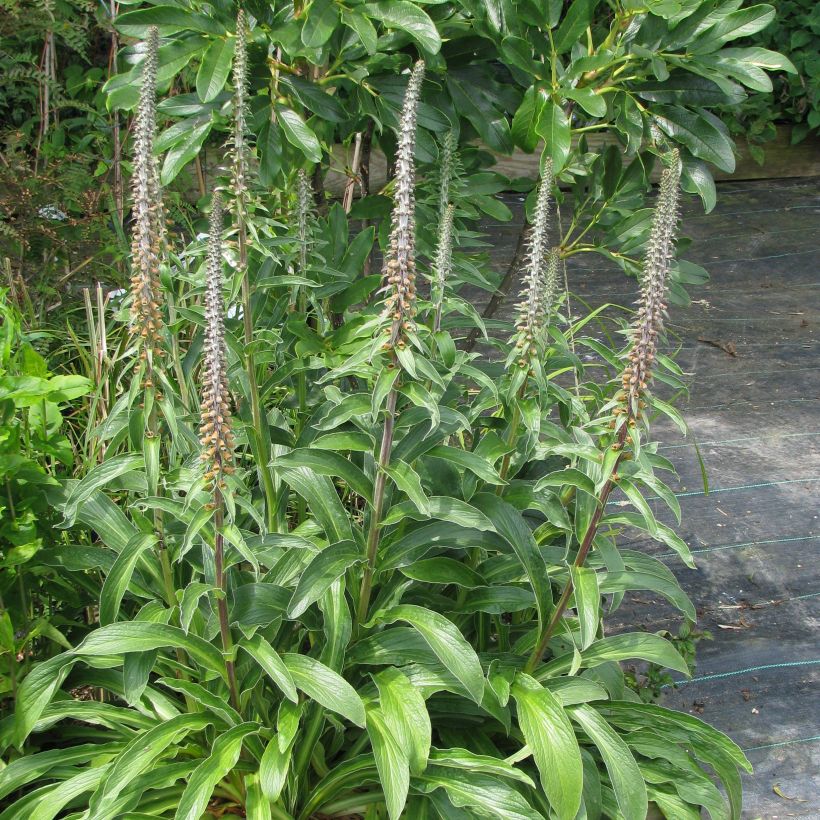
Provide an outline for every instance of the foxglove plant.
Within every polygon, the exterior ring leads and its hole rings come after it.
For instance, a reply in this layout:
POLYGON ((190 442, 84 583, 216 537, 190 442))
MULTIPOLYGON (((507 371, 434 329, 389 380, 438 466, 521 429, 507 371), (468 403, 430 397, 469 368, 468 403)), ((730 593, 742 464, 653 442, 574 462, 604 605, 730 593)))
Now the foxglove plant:
MULTIPOLYGON (((651 379, 651 371, 656 358, 658 339, 662 332, 666 306, 667 277, 675 249, 675 236, 679 217, 678 208, 681 169, 679 153, 674 148, 665 159, 643 268, 640 299, 622 378, 623 390, 617 399, 623 403, 613 409, 614 419, 609 423, 616 431, 610 447, 617 454, 609 462, 609 474, 604 477, 596 498, 595 507, 573 563, 573 568, 576 572, 584 567, 611 493, 618 485, 617 469, 626 456, 625 445, 633 444, 632 431, 637 436, 636 421, 644 404, 643 396, 651 379)), ((540 661, 568 606, 575 587, 574 577, 571 571, 562 593, 528 660, 526 669, 532 672, 540 661)))
POLYGON ((248 398, 253 426, 249 436, 251 446, 257 465, 257 473, 265 494, 266 524, 269 530, 275 529, 276 492, 269 466, 270 448, 260 398, 256 360, 253 343, 253 291, 249 263, 248 221, 250 200, 249 171, 251 147, 249 143, 247 119, 248 63, 247 44, 249 33, 246 12, 240 7, 236 20, 236 38, 233 67, 233 125, 230 141, 231 169, 230 200, 236 229, 237 247, 237 263, 242 284, 242 308, 244 355, 248 398))
POLYGON ((228 383, 225 332, 222 263, 222 241, 223 213, 221 196, 217 191, 212 197, 206 269, 205 324, 205 339, 201 380, 202 386, 200 438, 203 450, 200 457, 205 466, 204 478, 211 486, 214 533, 214 570, 215 586, 218 591, 217 604, 218 619, 232 706, 239 712, 240 706, 233 656, 233 644, 230 631, 224 563, 224 521, 225 505, 223 493, 226 489, 225 477, 234 473, 234 441, 228 383))
POLYGON ((641 394, 648 389, 657 355, 658 339, 662 335, 667 306, 668 274, 674 254, 674 245, 679 217, 679 193, 681 168, 679 151, 674 148, 665 159, 665 167, 662 172, 657 203, 642 276, 640 301, 632 333, 632 342, 627 364, 622 375, 622 383, 628 416, 633 419, 640 418, 641 394))
MULTIPOLYGON (((390 237, 384 265, 384 291, 386 295, 383 314, 390 324, 385 330, 388 337, 382 348, 391 355, 390 369, 396 369, 396 361, 406 346, 406 338, 413 332, 416 309, 415 236, 415 166, 414 153, 418 107, 425 68, 423 61, 418 61, 412 69, 405 95, 399 127, 394 200, 390 237)), ((357 612, 359 624, 367 619, 372 583, 380 537, 382 510, 395 428, 398 392, 395 386, 396 374, 386 398, 381 445, 379 451, 366 550, 366 564, 361 582, 357 612)))

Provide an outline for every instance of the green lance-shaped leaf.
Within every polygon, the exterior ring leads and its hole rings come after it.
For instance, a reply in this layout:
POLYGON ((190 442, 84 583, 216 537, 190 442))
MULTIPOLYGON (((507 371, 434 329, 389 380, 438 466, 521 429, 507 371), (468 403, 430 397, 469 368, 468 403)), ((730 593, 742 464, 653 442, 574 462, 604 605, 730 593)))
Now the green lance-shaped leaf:
POLYGON ((121 749, 121 744, 96 744, 84 744, 64 749, 56 749, 43 752, 30 753, 7 764, 0 772, 0 799, 44 776, 53 768, 86 763, 99 756, 116 752, 121 749))
POLYGON ((198 96, 205 104, 216 98, 223 89, 230 73, 232 64, 236 40, 232 36, 224 39, 220 38, 213 41, 204 53, 196 78, 196 88, 198 96))
POLYGON ((425 769, 430 751, 432 732, 430 719, 424 699, 421 693, 399 669, 388 668, 376 673, 373 677, 379 691, 379 704, 384 721, 407 755, 410 767, 414 773, 419 773, 425 769))
POLYGON ((474 502, 493 522, 497 533, 504 538, 514 551, 526 572, 536 600, 540 621, 545 622, 553 606, 552 596, 548 579, 546 565, 529 528, 518 511, 508 503, 490 493, 481 493, 475 497, 474 502))
POLYGON ((167 748, 191 732, 200 730, 211 724, 212 720, 208 716, 200 714, 184 714, 175 717, 135 736, 113 763, 106 777, 91 797, 89 803, 89 813, 97 820, 108 820, 116 816, 111 812, 118 810, 117 797, 133 780, 151 767, 167 748))
POLYGON ((548 799, 559 820, 572 820, 576 815, 580 806, 583 787, 583 768, 580 750, 571 724, 558 697, 528 675, 518 672, 510 690, 516 702, 519 723, 525 739, 532 752, 541 777, 541 782, 548 799))
POLYGON ((303 571, 296 589, 288 606, 288 618, 297 619, 314 603, 319 600, 335 581, 345 573, 347 569, 366 560, 361 550, 354 541, 342 541, 326 548, 317 553, 303 571))
POLYGON ((142 554, 156 543, 156 537, 152 534, 138 533, 133 536, 115 561, 103 584, 100 599, 99 621, 102 626, 108 625, 116 620, 122 600, 130 582, 134 569, 142 554))
POLYGON ((164 648, 181 648, 200 665, 224 678, 226 677, 225 665, 221 652, 213 645, 201 638, 191 634, 187 634, 180 628, 161 623, 123 622, 103 627, 89 634, 72 653, 77 656, 93 656, 122 655, 128 652, 138 652, 164 648))
POLYGON ((112 458, 95 467, 73 487, 62 510, 64 519, 60 526, 66 528, 72 526, 76 519, 79 505, 90 498, 96 490, 106 485, 123 474, 139 469, 143 466, 143 456, 135 454, 123 454, 112 458))
POLYGON ((379 774, 379 778, 384 794, 390 820, 398 820, 404 809, 409 789, 410 773, 407 751, 386 721, 383 711, 374 707, 367 711, 367 729, 379 774))
POLYGON ((307 15, 302 30, 301 35, 302 43, 310 48, 321 48, 330 38, 338 25, 339 13, 337 5, 331 0, 313 0, 308 9, 307 15))
MULTIPOLYGON (((581 668, 591 668, 609 661, 620 661, 632 659, 641 659, 689 675, 687 663, 670 642, 659 635, 648 633, 627 633, 605 637, 596 641, 581 653, 581 668)), ((569 652, 550 661, 539 670, 537 677, 542 680, 565 673, 572 668, 575 653, 569 652)))
POLYGON ((337 477, 342 479, 354 492, 372 503, 372 483, 359 467, 343 456, 328 449, 298 448, 278 457, 271 466, 304 467, 320 475, 333 478, 337 477))
POLYGON ((645 820, 648 803, 644 779, 632 753, 622 738, 593 707, 584 704, 569 708, 570 714, 596 746, 605 764, 620 810, 627 820, 645 820))
POLYGON ((290 653, 282 656, 285 664, 292 677, 297 688, 324 707, 341 715, 356 725, 365 728, 366 721, 364 705, 358 693, 344 678, 324 664, 309 656, 290 653))
POLYGON ((452 811, 451 804, 457 808, 473 808, 475 812, 463 812, 452 816, 462 818, 468 817, 499 818, 506 820, 544 820, 544 816, 530 805, 522 794, 504 779, 483 773, 440 766, 430 765, 423 775, 418 776, 413 779, 414 786, 420 791, 430 793, 443 788, 450 802, 436 802, 441 807, 440 816, 449 817, 452 811))
POLYGON ((296 704, 298 698, 295 683, 283 660, 266 639, 257 633, 251 638, 242 640, 239 645, 246 652, 251 655, 254 659, 286 696, 290 700, 296 704))
POLYGON ((306 467, 291 467, 278 467, 277 471, 287 483, 302 497, 306 500, 314 516, 324 530, 329 540, 336 542, 354 539, 350 519, 330 479, 326 476, 318 475, 306 467))
POLYGON ((65 679, 75 661, 71 653, 65 652, 39 664, 30 671, 19 688, 15 704, 15 727, 14 738, 16 745, 20 746, 30 733, 57 690, 65 679))
POLYGON ((216 785, 233 770, 239 758, 244 740, 248 735, 257 732, 260 727, 256 723, 244 723, 229 730, 216 738, 211 753, 193 772, 180 799, 175 816, 175 820, 200 820, 210 800, 216 785))
POLYGON ((277 717, 277 731, 266 747, 260 762, 259 773, 261 788, 267 799, 271 801, 277 801, 286 782, 293 749, 297 735, 302 711, 302 704, 294 704, 289 701, 281 701, 277 717))
POLYGON ((597 572, 587 567, 577 567, 573 566, 570 570, 572 578, 576 609, 578 616, 581 635, 581 649, 585 649, 591 645, 596 638, 600 616, 600 596, 597 572))
POLYGON ((482 702, 485 681, 481 664, 473 648, 454 624, 442 615, 415 605, 399 605, 378 613, 368 626, 378 623, 393 623, 397 621, 405 621, 417 631, 442 663, 461 683, 471 698, 478 704, 482 702))
POLYGON ((591 22, 596 0, 573 0, 553 37, 553 42, 556 53, 561 54, 571 48, 580 38, 591 22))

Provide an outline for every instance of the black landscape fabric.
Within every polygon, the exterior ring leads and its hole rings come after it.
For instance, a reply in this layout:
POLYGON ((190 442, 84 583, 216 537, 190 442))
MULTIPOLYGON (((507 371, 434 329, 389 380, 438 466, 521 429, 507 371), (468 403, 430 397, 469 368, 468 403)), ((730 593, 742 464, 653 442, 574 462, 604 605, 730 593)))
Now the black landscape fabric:
MULTIPOLYGON (((707 216, 691 197, 685 206, 682 233, 694 240, 681 256, 706 268, 712 276, 708 285, 689 288, 693 302, 689 308, 671 307, 669 347, 681 347, 678 360, 687 375, 691 394, 680 406, 692 432, 687 439, 667 420, 658 421, 652 433, 681 476, 677 487, 683 518, 679 531, 695 555, 697 570, 688 570, 665 547, 637 534, 631 548, 664 558, 696 605, 700 629, 709 630, 713 639, 698 643, 695 679, 665 690, 662 705, 699 715, 732 737, 746 752, 756 770, 744 779, 744 818, 820 817, 820 491, 820 178, 720 184, 716 209, 707 216), (708 475, 710 493, 705 494, 696 447, 696 441, 708 475)), ((636 296, 635 283, 594 254, 582 254, 583 264, 570 260, 569 287, 593 307, 607 302, 630 305, 636 296)), ((629 595, 609 622, 609 632, 637 629, 678 631, 681 617, 661 600, 641 593, 629 595)), ((507 198, 515 214, 514 223, 484 225, 493 240, 493 261, 503 271, 514 253, 522 211, 521 196, 507 198)), ((519 286, 516 282, 495 318, 510 318, 519 286)), ((654 504, 659 520, 674 524, 667 510, 654 504)), ((486 295, 476 293, 474 302, 479 308, 486 295)))

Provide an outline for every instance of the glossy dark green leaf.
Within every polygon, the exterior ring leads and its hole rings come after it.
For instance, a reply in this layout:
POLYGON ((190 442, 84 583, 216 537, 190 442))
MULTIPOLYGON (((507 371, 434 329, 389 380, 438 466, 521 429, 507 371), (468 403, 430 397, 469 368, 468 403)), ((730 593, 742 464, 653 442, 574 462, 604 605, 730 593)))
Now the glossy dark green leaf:
POLYGON ((730 173, 734 171, 735 161, 732 143, 728 136, 702 113, 675 106, 658 106, 656 110, 656 121, 663 131, 672 139, 679 142, 689 149, 694 156, 712 163, 722 170, 730 173))
POLYGON ((560 22, 559 26, 553 37, 553 42, 556 53, 560 55, 569 50, 580 38, 592 21, 592 16, 597 0, 573 0, 560 22))
POLYGON ((287 140, 302 152, 310 162, 320 162, 322 157, 322 149, 316 135, 297 112, 286 106, 277 103, 276 108, 277 120, 287 140))
POLYGON ((331 0, 313 0, 308 8, 305 22, 302 28, 301 37, 303 43, 310 48, 320 48, 329 40, 338 24, 339 14, 335 3, 331 0))
POLYGON ((552 159, 555 171, 560 171, 564 166, 569 156, 571 145, 571 131, 569 119, 562 107, 550 99, 543 103, 536 126, 536 131, 545 141, 544 156, 552 159))
POLYGON ((150 27, 155 26, 159 29, 161 36, 168 36, 181 31, 192 30, 215 35, 224 35, 224 28, 218 21, 209 15, 197 13, 175 6, 157 5, 119 14, 116 19, 116 27, 121 33, 131 37, 146 39, 150 27))
POLYGON ((161 184, 168 186, 182 170, 199 152, 212 127, 212 123, 209 119, 192 125, 182 138, 169 150, 164 159, 160 175, 161 184))
POLYGON ((196 87, 199 98, 206 103, 214 99, 223 89, 230 74, 233 58, 236 38, 230 37, 225 39, 218 39, 212 42, 205 52, 196 77, 196 87))
POLYGON ((382 2, 364 4, 364 11, 373 19, 379 20, 388 28, 398 29, 407 32, 425 51, 435 54, 441 49, 441 38, 435 25, 428 15, 418 6, 408 0, 382 0, 382 2))

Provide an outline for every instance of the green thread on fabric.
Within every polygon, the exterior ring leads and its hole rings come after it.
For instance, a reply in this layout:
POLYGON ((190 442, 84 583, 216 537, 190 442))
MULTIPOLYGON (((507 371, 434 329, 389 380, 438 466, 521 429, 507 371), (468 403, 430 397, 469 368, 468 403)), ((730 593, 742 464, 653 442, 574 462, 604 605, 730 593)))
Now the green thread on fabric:
POLYGON ((750 747, 741 750, 745 753, 760 750, 776 748, 798 744, 820 741, 820 735, 816 735, 809 737, 777 742, 750 747))
MULTIPOLYGON (((820 535, 808 535, 804 536, 800 536, 744 542, 740 543, 719 545, 697 549, 689 550, 693 555, 758 546, 773 544, 797 542, 811 540, 820 539, 820 535)), ((674 551, 669 551, 654 556, 660 559, 675 557, 679 554, 674 551)))
POLYGON ((816 665, 820 664, 820 659, 813 660, 786 662, 781 663, 760 665, 727 672, 711 674, 690 679, 685 679, 669 684, 665 684, 662 688, 680 687, 685 685, 727 678, 759 671, 766 671, 774 669, 782 669, 816 665))

